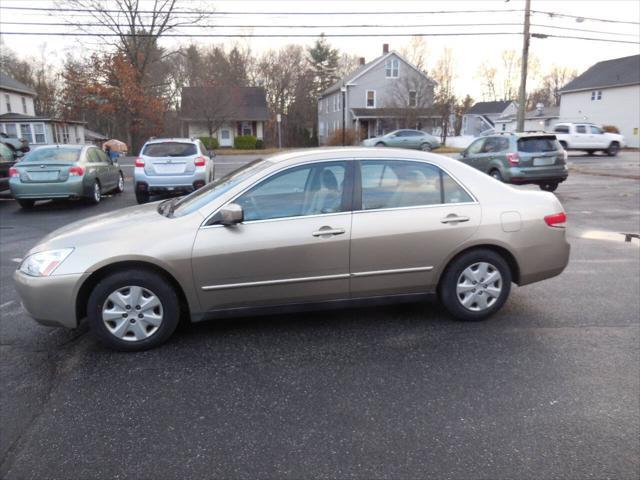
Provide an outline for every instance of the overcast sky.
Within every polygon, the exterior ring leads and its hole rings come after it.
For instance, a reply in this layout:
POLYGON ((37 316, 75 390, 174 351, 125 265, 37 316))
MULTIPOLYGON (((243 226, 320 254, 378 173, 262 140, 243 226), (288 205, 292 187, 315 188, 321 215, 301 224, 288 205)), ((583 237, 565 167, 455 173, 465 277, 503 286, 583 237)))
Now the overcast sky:
MULTIPOLYGON (((524 9, 524 1, 412 0, 339 0, 253 0, 179 1, 180 8, 203 6, 218 12, 299 12, 305 15, 212 15, 204 23, 219 25, 283 25, 279 28, 183 28, 180 33, 234 33, 238 34, 285 33, 379 33, 383 34, 398 33, 517 32, 522 30, 523 13, 507 11, 524 9), (497 10, 483 13, 401 14, 372 15, 371 12, 437 11, 438 10, 497 10), (325 25, 336 26, 348 24, 382 24, 396 26, 383 28, 324 27, 315 29, 284 27, 284 25, 325 25), (339 14, 314 15, 309 12, 360 12, 356 15, 339 14), (516 25, 485 25, 490 23, 512 23, 516 25), (473 26, 443 26, 461 23, 473 26), (410 25, 430 25, 422 27, 410 25)), ((434 66, 444 47, 452 47, 456 64, 456 89, 459 95, 469 93, 476 98, 481 98, 477 77, 478 68, 483 62, 497 63, 502 49, 521 50, 522 36, 515 35, 426 37, 429 69, 434 66)), ((540 39, 532 38, 530 52, 539 59, 543 70, 554 64, 569 66, 581 72, 597 61, 640 53, 640 45, 555 38, 540 39)), ((531 17, 532 25, 532 32, 562 35, 604 38, 640 42, 640 25, 565 18, 537 13, 531 17), (569 29, 593 30, 588 32, 569 29)), ((640 0, 531 0, 533 10, 605 19, 640 22, 640 0)), ((3 46, 28 56, 39 56, 43 50, 52 64, 60 64, 67 55, 81 56, 100 47, 95 38, 2 35, 3 46)), ((71 27, 13 25, 4 22, 64 22, 70 19, 84 19, 80 13, 52 13, 15 11, 0 9, 0 32, 74 32, 71 27)), ((382 43, 389 43, 391 49, 399 50, 410 41, 410 37, 328 38, 339 49, 370 60, 381 54, 382 43)), ((199 38, 192 41, 202 44, 242 42, 258 53, 269 48, 277 48, 288 43, 312 44, 313 38, 251 38, 237 39, 199 38)), ((56 7, 56 0, 0 0, 1 7, 20 6, 56 7)), ((169 48, 190 42, 190 38, 167 38, 161 41, 163 46, 169 48)), ((143 6, 149 5, 150 0, 142 0, 143 6)))

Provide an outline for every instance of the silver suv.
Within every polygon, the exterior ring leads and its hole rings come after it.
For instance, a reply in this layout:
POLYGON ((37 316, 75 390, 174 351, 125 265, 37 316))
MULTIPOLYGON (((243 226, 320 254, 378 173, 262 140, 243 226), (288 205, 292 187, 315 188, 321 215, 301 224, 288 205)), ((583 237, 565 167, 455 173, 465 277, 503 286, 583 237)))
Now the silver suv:
POLYGON ((152 139, 146 142, 142 148, 139 157, 135 159, 134 184, 137 203, 147 203, 151 195, 170 193, 187 193, 202 187, 214 179, 214 163, 212 158, 216 155, 212 152, 208 152, 200 140, 191 138, 166 138, 162 139, 152 139))

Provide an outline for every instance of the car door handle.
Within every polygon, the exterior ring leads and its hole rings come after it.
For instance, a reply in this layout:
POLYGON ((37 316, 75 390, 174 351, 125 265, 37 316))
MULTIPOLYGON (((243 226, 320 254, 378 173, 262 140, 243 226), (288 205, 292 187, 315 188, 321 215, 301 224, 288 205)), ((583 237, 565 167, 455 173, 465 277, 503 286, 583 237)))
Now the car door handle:
POLYGON ((312 236, 317 237, 319 237, 329 235, 337 235, 344 234, 346 229, 340 228, 323 227, 318 230, 312 233, 312 236))
POLYGON ((470 218, 465 216, 450 215, 441 219, 441 223, 445 224, 450 223, 457 223, 466 222, 470 220, 470 218))

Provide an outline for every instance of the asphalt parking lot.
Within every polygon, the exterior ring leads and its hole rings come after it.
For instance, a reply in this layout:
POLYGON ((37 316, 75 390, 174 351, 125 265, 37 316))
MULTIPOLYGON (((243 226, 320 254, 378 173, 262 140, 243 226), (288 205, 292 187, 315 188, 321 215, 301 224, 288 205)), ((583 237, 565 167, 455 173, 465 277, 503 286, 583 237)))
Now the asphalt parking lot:
MULTIPOLYGON (((557 278, 513 290, 505 309, 486 322, 468 324, 454 321, 435 303, 218 321, 183 327, 164 347, 137 354, 114 353, 99 346, 83 327, 73 331, 41 327, 24 315, 11 278, 19 258, 45 234, 74 220, 135 204, 130 178, 124 195, 105 197, 99 206, 56 201, 24 212, 6 194, 0 201, 0 478, 13 479, 331 478, 548 479, 638 479, 640 472, 640 249, 637 240, 625 243, 623 234, 640 232, 640 152, 623 152, 617 158, 571 155, 571 176, 556 192, 568 213, 572 258, 566 271, 557 278)), ((236 168, 250 158, 219 156, 216 177, 236 168)), ((124 172, 131 175, 130 161, 124 161, 124 172)))

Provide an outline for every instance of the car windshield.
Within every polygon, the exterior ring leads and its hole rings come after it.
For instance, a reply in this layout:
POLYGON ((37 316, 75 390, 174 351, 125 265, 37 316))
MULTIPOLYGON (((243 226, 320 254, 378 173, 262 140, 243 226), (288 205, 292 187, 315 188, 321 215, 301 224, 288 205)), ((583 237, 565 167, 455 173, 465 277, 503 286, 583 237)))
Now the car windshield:
MULTIPOLYGON (((197 210, 231 189, 249 177, 273 164, 272 162, 266 160, 258 159, 203 187, 175 201, 170 210, 166 211, 165 215, 176 217, 184 216, 197 210)), ((163 214, 166 210, 159 210, 163 214)))
POLYGON ((192 143, 176 142, 163 142, 161 143, 157 143, 147 144, 144 148, 142 154, 148 157, 179 157, 192 156, 197 154, 197 150, 196 145, 192 143))
POLYGON ((41 163, 46 162, 57 162, 74 163, 78 161, 82 147, 51 147, 49 148, 39 148, 28 153, 22 160, 24 162, 37 162, 41 163))
POLYGON ((520 138, 517 143, 519 152, 529 153, 544 152, 555 151, 559 149, 559 146, 555 137, 549 136, 544 137, 530 137, 520 138))

